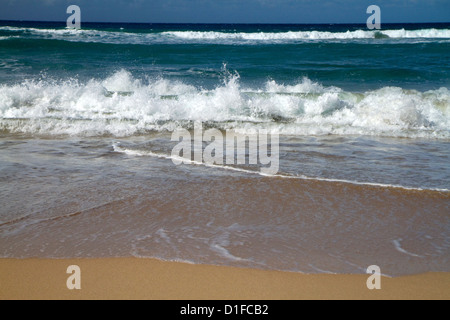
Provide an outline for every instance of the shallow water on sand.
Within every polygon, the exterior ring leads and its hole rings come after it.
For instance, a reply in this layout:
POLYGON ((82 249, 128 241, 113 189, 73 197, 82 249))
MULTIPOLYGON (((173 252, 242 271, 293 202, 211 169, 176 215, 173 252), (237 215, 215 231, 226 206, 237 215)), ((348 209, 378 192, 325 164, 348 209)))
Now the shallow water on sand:
MULTIPOLYGON (((170 159, 117 152, 113 146, 120 138, 74 139, 34 138, 24 136, 10 135, 0 140, 0 196, 2 205, 0 209, 0 257, 40 257, 59 258, 82 257, 153 257, 168 260, 314 273, 364 273, 368 265, 379 265, 383 273, 394 276, 431 271, 448 271, 450 229, 449 216, 450 192, 340 182, 307 180, 292 173, 336 172, 334 177, 365 181, 358 173, 367 157, 366 151, 355 164, 353 177, 345 174, 352 162, 345 162, 341 172, 336 165, 331 171, 327 161, 335 154, 346 154, 340 149, 342 144, 358 149, 358 139, 344 142, 342 138, 306 139, 293 143, 291 138, 281 138, 280 177, 262 177, 256 167, 244 171, 234 171, 194 164, 175 166, 170 159), (297 159, 312 157, 312 163, 304 161, 293 164, 293 153, 297 153, 297 159), (314 147, 327 152, 312 152, 314 147)), ((381 174, 370 174, 378 183, 401 182, 404 174, 407 179, 410 168, 396 170, 378 157, 378 150, 387 144, 379 142, 373 156, 381 174), (396 172, 396 181, 384 181, 391 171, 396 172)), ((161 145, 157 151, 161 154, 171 135, 157 134, 151 136, 123 139, 120 146, 142 150, 161 145)), ((422 180, 433 181, 434 174, 428 176, 422 171, 422 180)), ((401 149, 406 142, 398 140, 401 149)), ((391 148, 395 141, 389 140, 391 148)))

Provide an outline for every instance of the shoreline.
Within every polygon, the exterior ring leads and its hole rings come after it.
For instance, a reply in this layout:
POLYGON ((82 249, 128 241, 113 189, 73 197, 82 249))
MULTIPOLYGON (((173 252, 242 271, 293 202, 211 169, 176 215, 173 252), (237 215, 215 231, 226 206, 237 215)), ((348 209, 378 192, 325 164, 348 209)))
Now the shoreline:
POLYGON ((320 274, 308 274, 229 267, 225 266, 195 265, 177 262, 166 262, 154 259, 142 258, 83 258, 81 259, 0 259, 0 300, 159 300, 398 300, 450 300, 450 273, 430 273, 392 278, 381 276, 381 290, 369 290, 365 284, 370 275, 320 274), (66 283, 71 274, 67 274, 67 268, 72 265, 78 265, 81 271, 80 278, 81 290, 68 290, 66 283))

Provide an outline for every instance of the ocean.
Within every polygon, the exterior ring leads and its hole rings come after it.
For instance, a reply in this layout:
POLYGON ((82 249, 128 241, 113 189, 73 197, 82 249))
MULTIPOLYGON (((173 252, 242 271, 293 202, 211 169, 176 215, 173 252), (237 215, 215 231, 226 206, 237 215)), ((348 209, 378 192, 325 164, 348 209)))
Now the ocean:
MULTIPOLYGON (((81 29, 67 29, 64 23, 0 21, 0 258, 48 258, 139 257, 184 262, 309 273, 364 273, 370 265, 378 265, 384 275, 396 276, 450 269, 450 24, 383 24, 381 30, 368 30, 365 25, 272 25, 122 24, 83 23, 81 29), (180 140, 172 138, 176 130, 194 134, 198 122, 205 130, 245 137, 264 132, 277 139, 277 147, 268 146, 272 159, 278 158, 276 174, 263 174, 246 146, 235 150, 246 162, 210 164, 184 153, 185 163, 175 166, 173 152, 180 140)), ((207 150, 210 140, 204 138, 191 149, 207 150)))

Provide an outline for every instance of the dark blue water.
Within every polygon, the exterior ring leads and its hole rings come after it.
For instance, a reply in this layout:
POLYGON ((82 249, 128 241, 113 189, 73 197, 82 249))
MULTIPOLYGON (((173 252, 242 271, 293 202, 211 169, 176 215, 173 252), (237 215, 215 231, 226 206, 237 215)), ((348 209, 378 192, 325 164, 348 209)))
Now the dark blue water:
POLYGON ((243 82, 256 86, 270 79, 291 85, 305 77, 328 86, 337 86, 346 90, 361 91, 389 86, 397 86, 407 89, 429 90, 449 86, 450 33, 448 24, 425 24, 383 25, 381 32, 367 31, 364 25, 175 25, 153 24, 83 24, 81 32, 69 32, 62 23, 0 22, 0 53, 3 65, 0 71, 0 81, 7 82, 21 81, 24 77, 37 78, 43 73, 57 79, 76 77, 85 80, 93 78, 104 78, 122 67, 137 76, 174 78, 210 88, 216 85, 224 62, 232 70, 238 71, 243 82), (413 34, 391 34, 394 31, 404 30, 413 34), (178 32, 177 36, 169 32, 178 32))

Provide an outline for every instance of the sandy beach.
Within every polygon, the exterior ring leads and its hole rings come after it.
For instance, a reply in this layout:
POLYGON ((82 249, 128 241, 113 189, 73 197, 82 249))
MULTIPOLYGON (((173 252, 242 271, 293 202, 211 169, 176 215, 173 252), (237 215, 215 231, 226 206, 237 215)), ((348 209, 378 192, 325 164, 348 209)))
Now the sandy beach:
POLYGON ((446 300, 450 298, 450 273, 433 273, 395 278, 381 278, 381 290, 368 290, 366 284, 369 275, 307 275, 294 273, 202 265, 194 265, 146 259, 130 258, 74 259, 61 260, 39 259, 0 259, 0 300, 28 299, 61 300, 137 299, 178 300, 251 300, 350 299, 433 299, 446 300), (81 271, 81 290, 69 290, 66 285, 67 279, 71 276, 65 272, 70 265, 78 265, 81 271))

